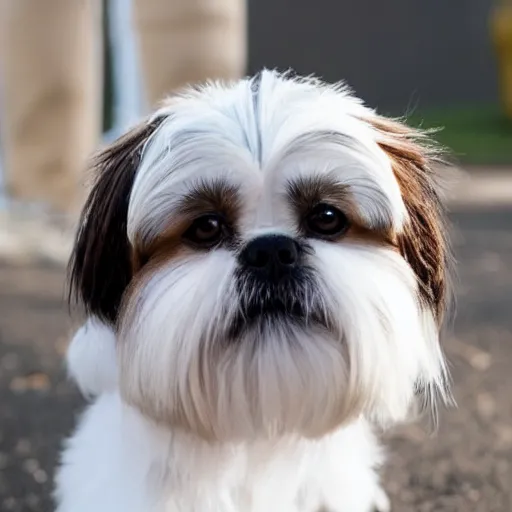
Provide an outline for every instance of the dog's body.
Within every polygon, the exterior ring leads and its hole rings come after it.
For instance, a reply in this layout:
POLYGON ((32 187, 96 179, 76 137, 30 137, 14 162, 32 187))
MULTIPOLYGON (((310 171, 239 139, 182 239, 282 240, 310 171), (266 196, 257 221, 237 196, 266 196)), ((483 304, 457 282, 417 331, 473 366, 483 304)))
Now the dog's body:
POLYGON ((182 432, 171 432, 159 428, 122 403, 117 393, 102 395, 86 413, 79 429, 71 441, 63 460, 68 469, 60 475, 58 482, 61 490, 59 510, 78 512, 110 512, 114 511, 135 512, 315 512, 322 510, 364 512, 388 510, 386 498, 380 489, 374 467, 381 457, 368 425, 361 421, 318 441, 299 440, 294 438, 248 443, 213 445, 182 432))
POLYGON ((237 512, 319 512, 323 507, 328 511, 389 511, 389 503, 379 484, 377 472, 384 458, 368 423, 363 418, 319 440, 308 440, 290 436, 274 440, 213 444, 182 431, 172 431, 158 426, 124 403, 116 390, 115 341, 111 331, 99 321, 88 321, 73 338, 67 357, 70 373, 84 395, 94 398, 94 402, 85 413, 75 434, 68 442, 63 461, 63 469, 57 478, 59 511, 86 512, 93 510, 97 512, 237 512))
POLYGON ((432 170, 433 155, 421 134, 376 115, 340 87, 264 72, 257 78, 226 86, 210 85, 174 98, 151 118, 98 156, 98 178, 85 207, 71 266, 72 283, 91 318, 73 340, 68 356, 71 373, 84 393, 96 396, 67 447, 57 479, 58 512, 318 512, 368 512, 390 508, 376 473, 383 457, 371 429, 404 420, 416 402, 432 403, 436 393, 446 396, 446 371, 438 336, 446 304, 448 250, 443 229, 443 218, 432 170))

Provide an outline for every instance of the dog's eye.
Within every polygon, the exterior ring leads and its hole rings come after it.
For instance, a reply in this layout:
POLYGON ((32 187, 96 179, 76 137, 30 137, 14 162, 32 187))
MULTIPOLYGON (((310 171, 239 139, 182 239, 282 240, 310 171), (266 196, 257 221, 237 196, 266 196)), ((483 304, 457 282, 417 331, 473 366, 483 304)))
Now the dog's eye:
POLYGON ((193 243, 201 246, 210 247, 220 242, 226 233, 226 224, 224 220, 221 216, 214 214, 209 214, 196 218, 184 234, 184 238, 193 243))
POLYGON ((322 203, 317 205, 310 211, 305 220, 307 230, 309 234, 320 237, 329 238, 339 236, 345 233, 349 226, 349 221, 346 215, 336 208, 327 204, 322 203))

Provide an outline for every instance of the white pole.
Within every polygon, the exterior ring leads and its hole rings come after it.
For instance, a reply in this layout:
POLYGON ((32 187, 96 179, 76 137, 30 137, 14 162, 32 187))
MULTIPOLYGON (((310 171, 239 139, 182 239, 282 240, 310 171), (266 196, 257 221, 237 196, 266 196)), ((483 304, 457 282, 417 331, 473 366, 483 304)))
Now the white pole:
MULTIPOLYGON (((1 142, 2 126, 0 126, 0 208, 5 207, 6 197, 6 192, 4 182, 4 178, 2 162, 2 147, 1 142)), ((2 108, 2 86, 1 75, 0 78, 0 113, 2 108)))
POLYGON ((104 135, 108 141, 118 136, 137 121, 141 114, 142 100, 140 74, 138 60, 138 50, 132 27, 132 0, 108 0, 109 18, 109 39, 112 51, 113 99, 113 126, 110 132, 104 135))

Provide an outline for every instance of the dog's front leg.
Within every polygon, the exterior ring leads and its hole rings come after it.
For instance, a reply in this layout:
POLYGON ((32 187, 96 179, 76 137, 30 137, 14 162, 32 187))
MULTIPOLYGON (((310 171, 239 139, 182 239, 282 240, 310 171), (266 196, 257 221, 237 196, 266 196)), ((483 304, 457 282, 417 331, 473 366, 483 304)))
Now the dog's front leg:
POLYGON ((301 511, 308 512, 390 512, 391 508, 388 498, 380 483, 376 468, 381 464, 383 457, 378 443, 369 426, 365 421, 361 420, 336 432, 320 444, 304 488, 301 511))

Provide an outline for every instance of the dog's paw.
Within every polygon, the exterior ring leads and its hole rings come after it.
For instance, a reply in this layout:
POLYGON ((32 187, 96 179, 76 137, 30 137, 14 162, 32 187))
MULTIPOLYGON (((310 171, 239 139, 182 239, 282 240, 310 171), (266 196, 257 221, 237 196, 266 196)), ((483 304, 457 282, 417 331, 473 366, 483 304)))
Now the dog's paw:
POLYGON ((374 500, 373 512, 391 512, 391 503, 385 491, 380 487, 379 487, 376 492, 374 500))

